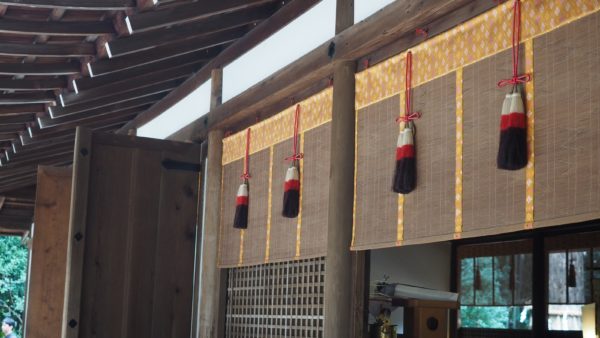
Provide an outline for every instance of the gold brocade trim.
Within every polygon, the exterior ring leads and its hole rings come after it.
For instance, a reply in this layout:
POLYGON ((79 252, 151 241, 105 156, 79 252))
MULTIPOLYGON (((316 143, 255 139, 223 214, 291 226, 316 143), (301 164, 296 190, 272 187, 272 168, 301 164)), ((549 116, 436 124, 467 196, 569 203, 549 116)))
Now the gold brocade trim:
POLYGON ((455 231, 454 238, 458 239, 461 237, 462 229, 462 199, 463 187, 462 183, 463 179, 463 69, 459 68, 456 72, 456 139, 455 174, 455 231))
POLYGON ((221 262, 222 248, 224 236, 223 231, 224 227, 222 223, 224 203, 223 204, 224 196, 223 192, 224 186, 224 167, 221 167, 221 175, 220 198, 220 203, 219 226, 219 234, 218 241, 217 246, 218 244, 217 261, 220 266, 221 262))
MULTIPOLYGON (((299 213, 297 219, 296 243, 295 254, 295 259, 300 259, 301 243, 302 217, 302 206, 303 184, 303 174, 304 172, 303 159, 300 159, 299 164, 300 168, 299 172, 300 172, 299 178, 300 182, 299 201, 299 213)), ((300 152, 302 153, 304 150, 304 134, 300 134, 300 152)))
POLYGON ((269 161, 269 167, 268 190, 268 196, 267 213, 266 236, 265 258, 264 262, 267 263, 269 262, 270 254, 270 243, 271 229, 272 197, 272 180, 273 174, 274 152, 274 148, 272 145, 269 149, 270 156, 269 161))
MULTIPOLYGON (((271 117, 252 126, 252 138, 250 154, 256 153, 273 145, 293 137, 294 131, 295 104, 283 111, 271 117)), ((331 121, 332 107, 332 88, 328 88, 299 103, 301 108, 301 117, 299 133, 303 133, 309 130, 331 121)), ((244 157, 246 132, 242 131, 223 139, 223 151, 222 166, 244 157)))
POLYGON ((525 171, 526 175, 526 195, 525 218, 525 228, 529 229, 533 228, 534 220, 534 199, 535 177, 535 158, 534 133, 535 129, 534 108, 534 83, 535 79, 534 72, 534 56, 533 41, 529 39, 525 44, 525 63, 526 73, 532 74, 532 79, 525 86, 526 101, 527 121, 527 136, 528 158, 528 163, 525 171))
MULTIPOLYGON (((398 203, 397 226, 397 232, 396 245, 401 246, 404 239, 404 194, 398 194, 398 203)), ((406 98, 405 92, 400 92, 400 106, 401 114, 405 114, 406 98)), ((405 123, 399 123, 399 132, 401 133, 405 127, 405 123)))
POLYGON ((243 264, 244 246, 244 239, 245 231, 243 228, 240 232, 240 244, 239 257, 238 266, 242 266, 243 264))
MULTIPOLYGON (((512 34, 512 1, 508 1, 446 32, 430 39, 411 49, 414 62, 414 87, 433 80, 492 55, 511 48, 512 34)), ((522 22, 527 23, 522 25, 521 41, 526 41, 560 27, 584 16, 600 10, 600 0, 522 0, 522 22)), ((403 76, 393 76, 406 52, 402 53, 356 74, 356 107, 359 109, 377 102, 401 92, 403 88, 400 82, 403 76)))
POLYGON ((355 133, 354 152, 355 156, 354 157, 354 182, 353 195, 354 193, 353 200, 353 222, 351 242, 351 248, 354 248, 355 241, 356 225, 357 198, 357 180, 358 158, 358 109, 355 112, 355 133))

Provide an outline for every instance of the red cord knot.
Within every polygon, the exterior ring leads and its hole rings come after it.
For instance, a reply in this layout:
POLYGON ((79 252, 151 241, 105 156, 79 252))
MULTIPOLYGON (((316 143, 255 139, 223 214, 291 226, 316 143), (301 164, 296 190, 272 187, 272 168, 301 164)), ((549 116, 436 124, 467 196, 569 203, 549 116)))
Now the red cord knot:
POLYGON ((243 173, 240 177, 245 180, 247 180, 251 178, 250 174, 248 173, 243 173))
POLYGON ((531 74, 522 74, 524 75, 517 76, 513 76, 512 78, 499 81, 497 85, 501 88, 502 87, 509 85, 515 85, 528 82, 532 80, 531 74))
POLYGON ((418 28, 415 30, 415 34, 418 36, 424 36, 425 39, 427 39, 429 34, 429 29, 427 28, 418 28))
POLYGON ((415 112, 407 115, 403 115, 396 118, 396 121, 397 123, 404 122, 406 123, 420 118, 421 117, 421 113, 419 112, 415 112))
POLYGON ((286 161, 294 161, 303 159, 304 155, 303 153, 299 153, 285 158, 286 161))

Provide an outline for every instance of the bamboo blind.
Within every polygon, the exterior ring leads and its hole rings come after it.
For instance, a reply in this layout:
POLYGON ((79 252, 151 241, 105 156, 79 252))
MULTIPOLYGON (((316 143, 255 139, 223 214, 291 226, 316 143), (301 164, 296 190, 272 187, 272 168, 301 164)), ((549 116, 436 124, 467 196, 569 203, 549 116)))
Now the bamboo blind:
POLYGON ((324 257, 310 259, 266 264, 249 267, 243 267, 230 269, 227 288, 228 301, 226 309, 226 338, 273 337, 323 337, 323 305, 325 266, 325 261, 324 257))

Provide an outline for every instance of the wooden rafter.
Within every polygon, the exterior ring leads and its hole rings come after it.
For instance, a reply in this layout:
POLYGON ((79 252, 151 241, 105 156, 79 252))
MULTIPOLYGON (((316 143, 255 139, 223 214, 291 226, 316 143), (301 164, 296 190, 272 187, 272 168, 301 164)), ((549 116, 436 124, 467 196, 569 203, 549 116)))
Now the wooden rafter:
POLYGON ((203 19, 208 17, 249 8, 254 6, 258 6, 273 0, 221 0, 219 1, 200 1, 171 7, 163 10, 149 11, 126 17, 126 24, 131 34, 147 30, 160 28, 203 19))
POLYGON ((23 35, 38 35, 61 36, 82 36, 108 34, 115 34, 115 32, 112 21, 107 20, 103 21, 66 22, 56 21, 51 21, 39 22, 20 20, 2 19, 0 22, 0 33, 23 35))
POLYGON ((31 7, 35 8, 66 9, 89 10, 124 10, 135 6, 133 0, 0 0, 0 5, 14 6, 31 7))
POLYGON ((31 113, 45 112, 46 108, 44 104, 30 104, 26 105, 13 105, 15 106, 7 105, 0 105, 0 116, 13 115, 17 115, 31 113))
POLYGON ((69 44, 28 44, 6 43, 0 43, 0 55, 9 56, 22 56, 45 57, 75 57, 94 56, 96 53, 95 45, 91 43, 69 44))
POLYGON ((140 113, 149 107, 149 104, 145 105, 142 105, 126 109, 108 111, 101 114, 97 114, 92 112, 88 112, 68 115, 54 119, 50 119, 50 121, 44 122, 42 129, 51 128, 63 125, 69 125, 73 126, 80 123, 85 123, 93 120, 94 119, 100 120, 114 117, 123 115, 128 116, 140 113))
POLYGON ((53 92, 28 92, 26 93, 16 93, 0 94, 0 105, 17 105, 22 104, 26 105, 38 103, 55 103, 55 97, 53 92))
POLYGON ((22 124, 30 122, 34 122, 35 114, 23 114, 21 115, 0 115, 0 124, 22 124))
POLYGON ((26 79, 0 79, 0 90, 28 91, 39 90, 48 90, 61 89, 67 85, 66 79, 62 78, 49 78, 47 79, 38 79, 34 80, 26 79))
POLYGON ((77 62, 69 62, 67 63, 0 63, 0 75, 35 75, 33 76, 41 75, 45 76, 62 75, 70 75, 79 73, 81 69, 81 65, 77 62))
POLYGON ((194 37, 202 36, 238 27, 256 23, 269 17, 273 12, 275 7, 271 5, 249 9, 242 16, 238 13, 227 13, 188 24, 166 28, 165 29, 149 31, 135 34, 129 37, 114 40, 108 43, 107 47, 113 57, 127 54, 148 49, 182 40, 187 40, 194 37))

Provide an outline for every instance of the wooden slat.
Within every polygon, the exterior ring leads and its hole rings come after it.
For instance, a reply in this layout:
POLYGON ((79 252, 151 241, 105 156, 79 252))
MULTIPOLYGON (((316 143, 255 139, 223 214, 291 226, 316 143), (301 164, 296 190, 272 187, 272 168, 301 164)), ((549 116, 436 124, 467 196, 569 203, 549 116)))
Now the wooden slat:
POLYGON ((210 62, 205 65, 197 74, 189 79, 179 88, 163 100, 144 113, 139 116, 133 121, 126 126, 131 127, 135 127, 140 126, 148 122, 187 96, 210 78, 213 69, 222 68, 260 43, 319 2, 321 0, 295 0, 287 4, 268 19, 262 22, 242 38, 233 43, 210 62))
POLYGON ((44 57, 75 57, 92 56, 96 55, 96 50, 95 45, 91 43, 69 44, 28 44, 6 43, 0 43, 0 55, 9 56, 21 56, 44 57))
POLYGON ((79 73, 81 69, 79 62, 69 62, 67 63, 0 63, 0 75, 70 75, 79 73))
POLYGON ((55 103, 55 97, 53 92, 34 92, 30 93, 16 93, 0 94, 0 105, 12 105, 25 104, 48 103, 55 103))
MULTIPOLYGON (((50 135, 43 136, 38 133, 37 138, 32 138, 29 133, 25 133, 20 135, 20 142, 22 145, 27 147, 33 145, 37 145, 45 143, 50 140, 54 140, 58 141, 61 140, 72 139, 75 135, 75 129, 71 128, 70 130, 66 130, 54 133, 50 135)), ((96 131, 112 131, 121 126, 126 122, 120 121, 112 123, 104 123, 84 126, 96 131)))
POLYGON ((43 22, 19 20, 3 19, 0 22, 0 33, 23 35, 38 35, 61 36, 82 36, 108 34, 116 34, 112 22, 108 20, 100 21, 84 21, 80 22, 66 21, 41 21, 43 22))
POLYGON ((73 149, 73 144, 69 141, 60 146, 54 147, 50 149, 34 150, 27 152, 23 152, 14 155, 7 160, 5 156, 2 160, 2 164, 6 164, 12 162, 14 163, 15 161, 19 162, 34 159, 46 157, 51 155, 55 155, 54 156, 63 154, 72 153, 73 149))
MULTIPOLYGON (((221 0, 219 1, 200 1, 172 7, 164 10, 151 11, 128 16, 126 22, 130 33, 137 33, 146 30, 169 26, 202 19, 220 14, 238 11, 263 4, 273 0, 221 0)), ((244 16, 244 13, 239 14, 244 16)))
POLYGON ((43 154, 52 151, 56 149, 62 149, 73 148, 73 140, 66 139, 68 140, 59 140, 59 142, 54 142, 49 145, 44 144, 40 145, 43 147, 27 147, 22 151, 15 153, 12 149, 6 150, 5 156, 10 161, 31 157, 35 155, 43 154), (8 152, 8 157, 6 154, 8 152))
POLYGON ((63 106, 67 106, 92 101, 119 93, 123 93, 165 82, 188 77, 192 75, 199 67, 196 63, 191 65, 187 65, 177 68, 161 71, 152 72, 138 77, 119 82, 114 82, 108 85, 81 91, 77 93, 66 94, 60 96, 60 101, 63 106))
POLYGON ((15 139, 17 135, 16 134, 15 132, 3 132, 1 133, 0 134, 0 141, 4 141, 11 140, 15 139))
POLYGON ((0 115, 0 124, 21 124, 34 121, 35 115, 33 114, 25 114, 23 115, 0 115))
POLYGON ((220 46, 228 43, 240 37, 246 33, 246 28, 241 27, 228 31, 183 41, 177 42, 173 44, 154 48, 150 50, 130 54, 113 59, 101 60, 88 64, 88 68, 91 76, 96 76, 158 62, 163 60, 198 51, 207 50, 203 61, 208 61, 218 54, 221 50, 220 46))
POLYGON ((83 126, 88 126, 91 128, 127 122, 132 116, 139 112, 134 111, 127 115, 107 116, 100 116, 89 119, 84 122, 65 124, 50 128, 40 129, 37 127, 29 127, 28 132, 20 135, 23 144, 26 144, 28 139, 44 139, 59 136, 68 135, 74 133, 76 127, 80 125, 83 126))
POLYGON ((49 132, 58 130, 62 130, 74 128, 77 125, 84 125, 96 122, 105 121, 110 121, 117 118, 122 117, 130 117, 138 114, 143 111, 147 106, 142 106, 133 108, 115 111, 108 113, 96 115, 87 113, 67 115, 65 118, 70 118, 73 120, 60 123, 51 127, 46 127, 43 129, 32 129, 34 138, 38 135, 43 135, 43 133, 40 134, 41 131, 45 131, 49 132))
POLYGON ((15 132, 15 133, 21 131, 25 129, 25 125, 16 125, 12 124, 4 125, 0 124, 0 133, 15 132))
POLYGON ((0 0, 0 5, 38 8, 61 9, 97 10, 124 10, 135 6, 133 0, 87 0, 83 1, 79 0, 0 0))
POLYGON ((87 89, 109 85, 113 83, 128 80, 128 79, 145 75, 158 69, 165 70, 176 68, 186 65, 195 64, 200 65, 206 61, 202 61, 207 58, 205 50, 163 60, 155 63, 151 63, 137 67, 106 74, 102 74, 102 76, 88 77, 73 80, 73 87, 75 91, 83 91, 87 89))
POLYGON ((115 93, 115 95, 110 96, 100 99, 70 106, 68 107, 49 107, 50 115, 55 118, 61 116, 88 111, 94 109, 104 107, 115 104, 130 101, 139 98, 146 97, 172 90, 178 86, 183 81, 179 80, 172 80, 172 81, 134 90, 126 93, 115 93))
POLYGON ((69 216, 72 172, 71 168, 59 168, 42 166, 38 172, 36 190, 35 221, 36 226, 31 255, 30 278, 27 301, 27 317, 25 321, 28 335, 34 337, 61 337, 63 314, 65 286, 69 216))
POLYGON ((62 160, 66 160, 72 157, 72 151, 71 149, 68 151, 64 151, 56 153, 50 153, 37 156, 18 161, 8 163, 4 163, 0 164, 0 167, 4 168, 9 169, 17 168, 30 165, 45 164, 50 161, 62 160))
POLYGON ((7 115, 14 115, 31 113, 35 113, 42 112, 46 111, 46 108, 44 104, 32 104, 28 105, 17 105, 13 106, 7 105, 0 105, 0 116, 7 115))
POLYGON ((65 115, 53 118, 49 116, 37 117, 38 124, 42 129, 51 127, 65 123, 77 121, 90 117, 99 116, 123 111, 127 109, 138 108, 141 110, 146 106, 158 101, 165 96, 165 93, 159 93, 157 94, 107 106, 79 113, 65 115))
POLYGON ((28 91, 35 90, 49 90, 60 89, 67 86, 67 81, 63 78, 52 78, 50 79, 38 79, 34 80, 26 79, 0 79, 0 90, 28 91))
POLYGON ((170 44, 176 41, 189 39, 197 36, 201 36, 258 22, 265 19, 271 15, 276 7, 272 6, 264 6, 245 11, 243 16, 238 13, 228 13, 184 25, 171 27, 164 29, 138 33, 131 36, 111 41, 107 43, 107 47, 110 51, 110 55, 114 57, 152 48, 165 44, 170 44))

